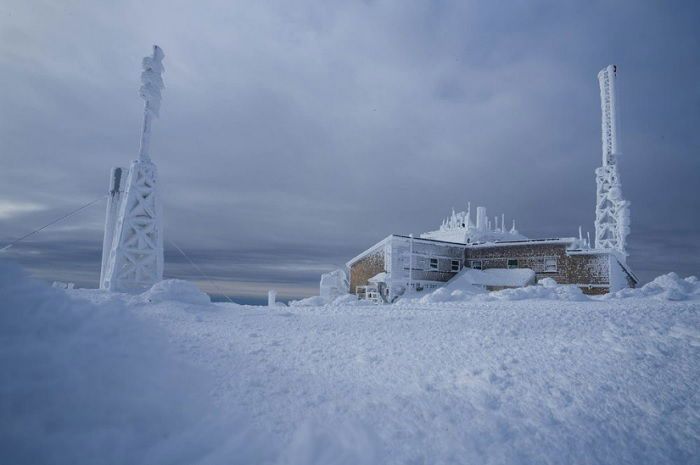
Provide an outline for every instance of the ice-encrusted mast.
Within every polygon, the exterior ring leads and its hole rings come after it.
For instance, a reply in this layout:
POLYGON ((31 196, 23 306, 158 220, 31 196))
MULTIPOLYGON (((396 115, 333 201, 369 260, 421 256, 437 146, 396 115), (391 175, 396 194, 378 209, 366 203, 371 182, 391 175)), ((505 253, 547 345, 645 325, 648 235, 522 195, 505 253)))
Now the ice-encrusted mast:
POLYGON ((142 85, 139 92, 145 101, 144 117, 139 157, 130 166, 127 179, 122 185, 116 178, 117 170, 121 173, 123 169, 113 169, 112 187, 108 206, 103 249, 103 265, 100 288, 121 292, 139 292, 162 280, 164 260, 163 255, 163 236, 161 220, 161 208, 157 186, 157 168, 151 161, 149 151, 151 131, 151 119, 159 115, 161 91, 164 87, 161 75, 164 70, 162 63, 164 53, 160 47, 154 46, 152 55, 143 59, 142 85))
POLYGON ((598 79, 600 87, 602 119, 602 166, 596 169, 597 192, 596 197, 595 236, 595 249, 611 249, 617 251, 623 259, 626 255, 626 238, 629 233, 629 202, 623 199, 620 178, 618 170, 619 144, 617 132, 616 85, 615 81, 617 69, 616 65, 609 65, 598 73, 598 79))

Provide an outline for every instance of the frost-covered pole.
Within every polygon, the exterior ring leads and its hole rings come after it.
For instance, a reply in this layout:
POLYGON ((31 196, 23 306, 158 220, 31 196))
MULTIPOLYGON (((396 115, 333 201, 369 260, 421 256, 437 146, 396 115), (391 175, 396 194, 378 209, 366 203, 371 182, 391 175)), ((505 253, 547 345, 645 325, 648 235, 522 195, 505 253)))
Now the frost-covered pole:
POLYGON ((154 44, 152 56, 145 57, 143 60, 143 71, 141 75, 142 85, 140 89, 140 95, 145 100, 144 111, 144 115, 141 142, 139 155, 139 159, 146 161, 150 160, 149 154, 152 116, 158 117, 159 113, 161 98, 161 91, 164 87, 164 83, 161 75, 164 69, 162 63, 164 56, 162 49, 158 46, 154 44))
POLYGON ((115 232, 115 228, 125 187, 128 169, 120 167, 113 167, 110 176, 110 186, 108 196, 106 211, 105 226, 103 239, 102 260, 101 266, 100 285, 100 289, 107 289, 106 278, 110 263, 110 253, 112 246, 115 232))
POLYGON ((616 80, 617 66, 609 65, 598 73, 601 103, 602 166, 596 169, 596 176, 597 188, 596 195, 595 248, 616 250, 622 257, 626 256, 626 238, 629 233, 629 203, 623 199, 620 179, 618 169, 618 158, 620 154, 617 128, 618 118, 616 104, 616 80))
POLYGON ((471 215, 471 203, 469 200, 468 204, 467 213, 467 229, 471 229, 471 222, 472 224, 471 215))
POLYGON ((408 283, 409 293, 411 290, 413 285, 412 278, 412 267, 413 245, 413 234, 409 234, 409 255, 408 259, 409 269, 409 278, 408 283))

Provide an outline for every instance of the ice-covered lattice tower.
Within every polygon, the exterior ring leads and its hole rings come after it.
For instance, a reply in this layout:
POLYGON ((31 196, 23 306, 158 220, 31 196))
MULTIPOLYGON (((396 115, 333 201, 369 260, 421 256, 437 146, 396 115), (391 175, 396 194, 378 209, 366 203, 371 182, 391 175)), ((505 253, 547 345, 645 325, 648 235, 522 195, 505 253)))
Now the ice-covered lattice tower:
POLYGON ((621 257, 626 257, 626 238, 629 233, 629 202, 623 199, 620 179, 618 168, 619 147, 617 129, 616 88, 615 82, 617 69, 615 65, 609 65, 598 73, 601 97, 602 125, 602 166, 596 169, 597 192, 596 198, 595 233, 595 249, 611 249, 620 253, 621 257))
POLYGON ((121 168, 113 168, 105 228, 100 288, 121 292, 139 292, 162 280, 164 260, 163 255, 163 234, 161 222, 161 209, 157 186, 157 169, 150 159, 149 150, 152 118, 158 116, 163 85, 161 74, 164 70, 162 63, 164 54, 161 48, 154 46, 152 55, 143 59, 142 85, 139 92, 145 101, 144 118, 139 158, 132 162, 125 181, 121 177, 125 170, 121 168))

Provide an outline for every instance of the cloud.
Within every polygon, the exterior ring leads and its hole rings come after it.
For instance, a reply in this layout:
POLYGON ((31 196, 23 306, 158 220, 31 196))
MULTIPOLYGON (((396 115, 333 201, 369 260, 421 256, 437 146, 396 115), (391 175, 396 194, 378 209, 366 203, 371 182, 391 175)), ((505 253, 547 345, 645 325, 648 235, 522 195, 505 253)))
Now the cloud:
POLYGON ((5 220, 13 218, 20 215, 43 210, 48 208, 44 205, 28 202, 19 202, 0 199, 0 220, 5 220))

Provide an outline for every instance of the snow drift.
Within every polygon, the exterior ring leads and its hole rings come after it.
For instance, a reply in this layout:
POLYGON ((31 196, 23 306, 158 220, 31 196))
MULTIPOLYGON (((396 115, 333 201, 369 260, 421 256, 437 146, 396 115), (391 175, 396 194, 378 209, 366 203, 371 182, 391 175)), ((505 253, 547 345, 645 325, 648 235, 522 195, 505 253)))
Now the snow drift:
POLYGON ((652 298, 660 300, 669 300, 673 301, 688 300, 695 300, 700 299, 700 282, 696 276, 690 276, 685 278, 681 278, 675 273, 672 272, 667 274, 659 276, 652 281, 637 289, 623 289, 612 294, 604 295, 604 299, 646 298, 652 298))
POLYGON ((539 281, 537 285, 496 291, 480 297, 481 300, 500 300, 505 301, 528 300, 550 300, 573 301, 585 301, 589 299, 581 290, 578 286, 572 285, 560 285, 550 278, 544 278, 539 281))
POLYGON ((170 279, 161 281, 155 284, 147 291, 135 297, 135 302, 146 303, 156 303, 172 301, 195 305, 207 305, 211 303, 210 298, 207 294, 203 292, 195 285, 187 281, 175 279, 170 279))
POLYGON ((322 296, 314 296, 294 301, 289 302, 289 307, 326 307, 324 306, 333 307, 347 306, 362 305, 367 305, 367 302, 363 302, 357 299, 357 297, 353 294, 343 294, 330 299, 322 296))
MULTIPOLYGON (((228 418, 224 429, 221 417, 217 419, 208 394, 209 388, 203 372, 174 359, 165 334, 151 322, 140 319, 118 300, 109 300, 98 306, 83 300, 72 299, 62 290, 48 287, 45 283, 28 279, 18 267, 0 261, 0 370, 3 374, 0 389, 0 452, 4 464, 149 464, 194 463, 226 445, 241 447, 241 456, 257 460, 264 455, 243 446, 245 429, 228 418)), ((229 412, 234 419, 240 413, 229 412)))
MULTIPOLYGON (((551 277, 540 280, 538 284, 534 286, 535 274, 531 269, 499 269, 477 270, 465 269, 452 279, 444 286, 420 298, 419 303, 430 304, 445 302, 492 301, 543 300, 583 301, 588 299, 577 286, 569 285, 558 285, 551 277), (490 292, 485 291, 484 286, 522 286, 490 292)), ((410 298, 404 302, 411 302, 410 298)))

